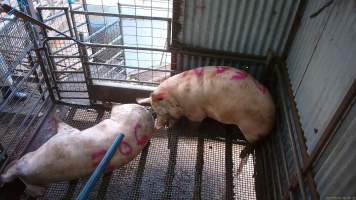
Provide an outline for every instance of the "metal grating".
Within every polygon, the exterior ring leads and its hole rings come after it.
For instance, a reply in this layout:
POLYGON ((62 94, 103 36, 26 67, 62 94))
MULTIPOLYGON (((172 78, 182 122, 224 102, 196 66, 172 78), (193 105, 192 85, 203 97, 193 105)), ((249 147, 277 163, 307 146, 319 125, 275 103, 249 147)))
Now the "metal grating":
MULTIPOLYGON (((224 135, 234 134, 217 122, 211 123, 202 123, 203 128, 193 128, 185 120, 178 122, 176 127, 170 130, 156 133, 144 150, 132 161, 128 164, 102 177, 91 194, 89 199, 207 199, 226 199, 227 193, 236 199, 256 199, 254 184, 254 166, 253 157, 252 155, 239 178, 235 176, 239 160, 238 156, 243 147, 230 137, 227 140, 224 135), (209 128, 209 126, 216 126, 217 128, 209 128), (207 124, 208 128, 204 128, 207 124), (214 134, 210 133, 212 130, 214 134)), ((84 129, 94 125, 103 119, 109 117, 109 113, 102 110, 96 110, 85 107, 70 107, 63 120, 74 127, 84 129)), ((47 188, 46 195, 38 199, 75 199, 83 186, 87 179, 83 178, 75 181, 52 184, 47 188)))

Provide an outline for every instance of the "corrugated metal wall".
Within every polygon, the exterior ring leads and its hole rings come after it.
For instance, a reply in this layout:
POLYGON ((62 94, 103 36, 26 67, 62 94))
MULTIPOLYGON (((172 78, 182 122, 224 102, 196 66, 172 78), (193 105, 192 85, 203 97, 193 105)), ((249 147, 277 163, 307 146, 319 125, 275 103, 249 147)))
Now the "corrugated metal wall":
POLYGON ((315 178, 321 199, 326 199, 328 195, 330 198, 337 197, 347 199, 352 199, 356 198, 356 175, 355 171, 356 161, 356 153, 355 149, 356 143, 356 136, 355 132, 356 128, 356 109, 355 98, 354 100, 354 104, 345 118, 343 122, 339 127, 335 135, 322 155, 315 168, 316 173, 315 178))
POLYGON ((322 134, 345 94, 351 85, 356 76, 356 1, 344 0, 333 1, 330 5, 320 12, 316 12, 331 0, 322 0, 320 1, 308 1, 305 13, 302 19, 301 24, 288 57, 287 62, 295 96, 305 134, 307 145, 310 153, 322 134), (315 16, 310 16, 315 13, 320 13, 315 16))
POLYGON ((265 56, 270 48, 280 55, 284 48, 289 31, 299 4, 299 0, 206 0, 186 0, 182 2, 181 14, 179 20, 182 25, 182 29, 178 34, 178 41, 183 44, 193 47, 205 48, 224 51, 265 56))

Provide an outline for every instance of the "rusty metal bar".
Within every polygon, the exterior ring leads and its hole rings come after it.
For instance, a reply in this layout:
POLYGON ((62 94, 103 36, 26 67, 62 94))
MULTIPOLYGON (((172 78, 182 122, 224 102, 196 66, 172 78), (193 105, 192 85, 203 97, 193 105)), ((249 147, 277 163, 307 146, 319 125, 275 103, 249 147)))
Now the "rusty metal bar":
POLYGON ((283 80, 280 70, 278 66, 276 66, 275 69, 277 77, 278 83, 278 89, 280 93, 281 100, 283 111, 283 116, 286 121, 286 125, 287 125, 289 139, 291 143, 292 154, 294 162, 295 162, 297 174, 297 179, 299 183, 299 187, 303 199, 306 199, 306 192, 305 194, 303 179, 302 174, 302 170, 298 156, 297 149, 297 145, 295 142, 292 130, 291 120, 289 115, 288 114, 288 109, 286 101, 286 94, 282 91, 284 91, 283 86, 284 83, 283 80))
MULTIPOLYGON (((302 162, 304 166, 307 163, 310 158, 310 157, 307 151, 307 147, 305 142, 302 128, 299 120, 299 115, 297 109, 296 102, 295 102, 291 84, 289 79, 288 78, 288 74, 287 69, 285 65, 281 65, 281 70, 282 76, 284 79, 285 84, 286 82, 286 89, 288 96, 288 104, 291 109, 290 116, 290 117, 295 120, 291 120, 292 126, 295 130, 299 144, 301 153, 302 155, 302 162)), ((306 180, 310 190, 312 198, 315 199, 319 199, 319 196, 314 182, 313 175, 310 171, 306 173, 302 170, 302 175, 306 175, 306 180)), ((292 181, 292 182, 296 183, 296 181, 292 181)))
POLYGON ((195 170, 194 188, 193 199, 201 199, 202 185, 202 176, 204 161, 204 139, 200 134, 198 137, 197 154, 195 170))
POLYGON ((171 199, 172 191, 173 187, 173 183, 175 168, 177 160, 177 150, 179 137, 178 136, 179 133, 178 133, 176 129, 175 131, 170 131, 172 135, 170 135, 170 138, 168 144, 170 152, 169 157, 169 161, 166 174, 165 181, 165 188, 163 194, 163 198, 161 199, 171 199))
POLYGON ((225 199, 234 199, 233 182, 233 166, 232 149, 231 134, 230 134, 232 130, 231 128, 228 128, 228 131, 225 131, 226 135, 225 150, 225 199))
POLYGON ((148 143, 144 148, 142 151, 140 159, 138 166, 138 168, 135 175, 135 179, 133 185, 132 191, 130 195, 133 195, 129 198, 131 199, 135 199, 133 198, 139 196, 139 191, 142 183, 142 179, 144 174, 144 171, 148 154, 149 146, 150 146, 150 142, 148 142, 148 143))

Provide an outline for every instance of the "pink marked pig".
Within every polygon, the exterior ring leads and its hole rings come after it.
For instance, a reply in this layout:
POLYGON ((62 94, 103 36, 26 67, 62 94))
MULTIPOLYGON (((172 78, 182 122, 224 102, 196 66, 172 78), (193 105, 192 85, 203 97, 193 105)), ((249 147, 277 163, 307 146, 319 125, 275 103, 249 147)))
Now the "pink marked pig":
POLYGON ((252 144, 259 140, 268 134, 273 127, 275 112, 275 107, 272 98, 267 89, 246 72, 230 67, 222 66, 203 67, 183 72, 169 78, 160 84, 158 88, 152 93, 150 97, 142 99, 137 99, 138 103, 150 103, 153 109, 157 114, 157 118, 155 124, 156 128, 160 128, 166 126, 183 116, 187 117, 192 121, 201 122, 204 118, 209 117, 223 123, 237 125, 241 130, 248 142, 252 144))
POLYGON ((109 171, 126 164, 136 157, 144 147, 150 138, 154 130, 154 123, 152 113, 145 109, 143 106, 135 104, 125 104, 121 105, 114 105, 112 109, 111 117, 88 129, 80 131, 64 123, 58 123, 58 133, 51 138, 36 151, 28 153, 18 160, 13 163, 1 177, 1 181, 6 183, 17 177, 21 178, 26 184, 33 185, 42 185, 54 182, 76 179, 90 174, 96 167, 114 140, 118 133, 123 133, 125 136, 117 151, 114 155, 107 170, 109 171))

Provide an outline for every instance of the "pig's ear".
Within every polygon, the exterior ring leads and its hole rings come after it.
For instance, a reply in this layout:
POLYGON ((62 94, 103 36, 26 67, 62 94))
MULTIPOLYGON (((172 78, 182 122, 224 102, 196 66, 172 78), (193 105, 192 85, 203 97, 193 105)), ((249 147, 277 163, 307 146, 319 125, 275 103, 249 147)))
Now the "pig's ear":
POLYGON ((151 102, 151 97, 147 97, 149 98, 137 98, 136 101, 138 104, 150 104, 151 102))
POLYGON ((160 101, 164 99, 165 97, 166 99, 167 93, 165 92, 161 92, 157 93, 152 93, 151 95, 152 101, 160 101))

